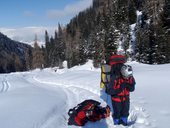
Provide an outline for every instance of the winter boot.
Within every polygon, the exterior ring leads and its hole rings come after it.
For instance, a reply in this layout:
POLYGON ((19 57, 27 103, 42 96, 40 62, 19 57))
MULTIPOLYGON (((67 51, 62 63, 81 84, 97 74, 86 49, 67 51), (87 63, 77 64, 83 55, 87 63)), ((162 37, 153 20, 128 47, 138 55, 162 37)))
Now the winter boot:
POLYGON ((128 124, 128 118, 126 117, 121 117, 120 121, 120 125, 121 124, 125 126, 129 125, 128 124))
POLYGON ((119 125, 120 123, 120 119, 114 119, 113 122, 114 120, 114 125, 119 125))

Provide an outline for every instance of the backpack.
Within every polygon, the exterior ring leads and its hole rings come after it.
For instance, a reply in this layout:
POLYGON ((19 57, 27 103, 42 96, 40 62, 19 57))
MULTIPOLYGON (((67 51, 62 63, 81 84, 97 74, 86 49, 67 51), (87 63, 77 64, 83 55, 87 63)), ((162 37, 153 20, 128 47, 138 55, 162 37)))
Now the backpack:
POLYGON ((112 75, 115 75, 115 78, 117 77, 116 75, 119 74, 119 69, 118 71, 119 67, 120 67, 127 61, 125 56, 121 55, 112 55, 109 59, 109 64, 102 64, 101 67, 101 77, 100 88, 103 89, 105 88, 106 90, 108 87, 112 76, 113 78, 114 76, 112 75))
POLYGON ((91 100, 86 100, 82 102, 73 108, 68 111, 69 118, 68 121, 68 125, 83 126, 89 121, 93 121, 94 122, 100 120, 101 118, 105 118, 109 116, 110 114, 110 108, 108 106, 103 108, 103 107, 100 106, 101 103, 97 101, 93 100, 89 99, 91 100))
POLYGON ((116 80, 121 77, 121 69, 124 64, 124 62, 125 64, 127 60, 125 56, 121 55, 112 55, 109 60, 109 64, 111 67, 110 76, 110 80, 108 85, 105 91, 106 93, 110 95, 114 95, 118 93, 119 93, 120 90, 115 90, 114 91, 113 86, 115 82, 115 80, 116 80))
POLYGON ((101 77, 100 88, 102 89, 106 88, 110 81, 110 76, 111 66, 106 64, 102 64, 101 67, 101 77))

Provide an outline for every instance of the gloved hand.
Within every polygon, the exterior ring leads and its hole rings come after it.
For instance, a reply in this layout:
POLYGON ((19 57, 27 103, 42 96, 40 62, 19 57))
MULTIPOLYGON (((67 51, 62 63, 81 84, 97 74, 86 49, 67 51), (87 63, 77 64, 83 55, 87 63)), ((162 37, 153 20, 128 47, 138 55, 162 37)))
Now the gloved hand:
POLYGON ((122 84, 120 85, 122 89, 123 89, 129 86, 126 82, 122 82, 124 83, 120 83, 122 84))

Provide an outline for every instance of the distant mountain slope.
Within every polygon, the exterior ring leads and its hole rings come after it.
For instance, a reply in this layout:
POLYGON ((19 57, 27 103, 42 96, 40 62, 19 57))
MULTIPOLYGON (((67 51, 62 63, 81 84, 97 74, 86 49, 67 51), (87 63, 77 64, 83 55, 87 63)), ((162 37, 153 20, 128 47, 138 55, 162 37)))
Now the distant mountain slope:
POLYGON ((6 36, 1 33, 0 34, 0 73, 5 73, 18 71, 22 71, 26 70, 26 52, 31 50, 32 49, 31 46, 25 44, 12 40, 6 36))

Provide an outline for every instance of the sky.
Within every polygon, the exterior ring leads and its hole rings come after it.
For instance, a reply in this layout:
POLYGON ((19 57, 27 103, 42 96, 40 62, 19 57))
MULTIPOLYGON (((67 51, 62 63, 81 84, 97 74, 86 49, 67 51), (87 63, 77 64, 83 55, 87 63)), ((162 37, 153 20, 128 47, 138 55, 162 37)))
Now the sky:
POLYGON ((57 28, 58 23, 65 25, 69 23, 70 19, 80 12, 84 10, 92 5, 92 0, 1 0, 0 2, 1 6, 0 11, 0 32, 4 33, 5 34, 11 38, 17 40, 29 41, 30 37, 32 37, 32 36, 31 32, 36 33, 38 34, 46 29, 51 33, 57 28))

